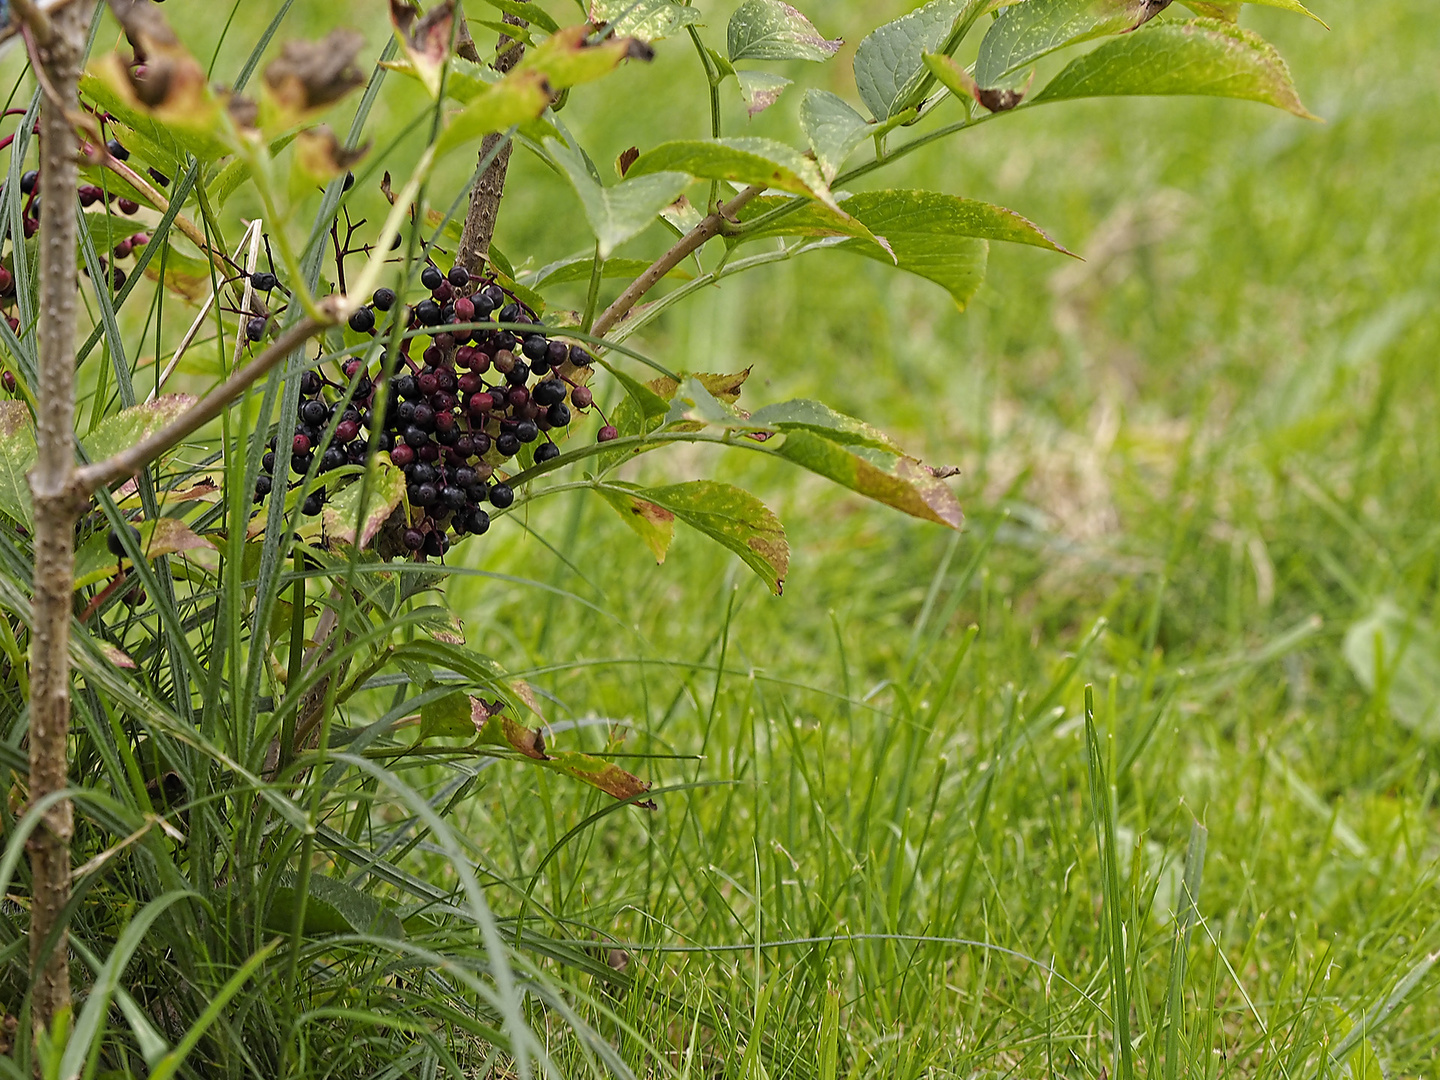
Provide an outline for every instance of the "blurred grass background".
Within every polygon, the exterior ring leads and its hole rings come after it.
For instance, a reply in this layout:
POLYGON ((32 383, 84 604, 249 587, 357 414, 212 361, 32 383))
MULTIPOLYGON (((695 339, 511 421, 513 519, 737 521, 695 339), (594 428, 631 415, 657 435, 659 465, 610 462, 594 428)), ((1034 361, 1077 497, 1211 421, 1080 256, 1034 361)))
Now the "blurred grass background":
MULTIPOLYGON (((625 1054, 711 1075, 758 1075, 743 1049, 759 1037, 770 1072, 815 1076, 824 1000, 841 1003, 841 1069, 853 1075, 1098 1075, 1115 1067, 1112 969, 1123 969, 1136 1056, 1145 1075, 1334 1076, 1325 1050, 1368 1016, 1350 1076, 1432 1075, 1440 1061, 1440 1001, 1433 972, 1385 1009, 1407 976, 1440 948, 1435 872, 1440 758, 1418 716, 1358 680, 1342 649, 1346 631, 1388 598, 1407 614, 1415 650, 1434 647, 1440 466, 1434 310, 1440 285, 1440 10, 1425 4, 1315 2, 1331 29, 1278 11, 1246 9, 1245 22, 1280 46, 1319 125, 1236 101, 1115 99, 1036 109, 920 152, 867 183, 934 188, 1011 206, 1086 260, 995 245, 988 284, 962 314, 938 287, 836 252, 756 271, 672 311, 633 344, 682 371, 753 370, 742 406, 812 395, 886 430, 927 462, 956 465, 969 526, 958 537, 744 456, 685 451, 644 463, 642 478, 721 477, 756 491, 787 523, 794 554, 784 598, 771 598, 731 557, 684 530, 661 568, 603 503, 567 494, 463 551, 462 561, 549 588, 478 578, 453 582, 448 597, 476 643, 534 682, 563 743, 607 751, 660 786, 710 784, 662 795, 658 813, 614 812, 562 839, 606 802, 530 771, 495 765, 460 813, 498 910, 513 914, 523 891, 564 931, 623 944, 613 961, 642 978, 613 1037, 625 1054), (1198 925, 1178 1011, 1179 1053, 1166 1058, 1164 1025, 1183 858, 1197 820, 1209 831, 1198 925), (1119 891, 1103 886, 1088 781, 1081 694, 1096 685, 1101 748, 1114 782, 1119 891), (1125 956, 1112 963, 1099 932, 1102 895, 1125 915, 1125 956), (690 1029, 691 1006, 706 1008, 714 1026, 690 1029)), ((708 133, 702 79, 684 39, 573 100, 561 117, 602 164, 627 146, 708 133)), ((497 242, 514 262, 541 265, 591 244, 571 191, 522 151, 512 169, 497 242)), ((895 0, 827 0, 807 13, 848 46, 829 66, 778 65, 798 85, 753 123, 727 86, 726 130, 800 141, 794 114, 804 85, 854 96, 848 58, 864 33, 908 6, 895 0)), ((392 78, 375 115, 376 152, 359 171, 377 219, 379 172, 405 173, 420 93, 392 78)), ((353 22, 378 50, 388 32, 383 7, 298 0, 279 39, 353 22)), ((252 0, 237 8, 214 74, 228 79, 279 4, 252 0)), ((165 8, 197 55, 208 57, 230 5, 177 0, 165 8)), ((443 207, 472 167, 457 160, 435 185, 443 207)), ((719 46, 731 4, 705 5, 708 39, 719 46)), ((647 233, 622 254, 659 251, 665 238, 647 233)))

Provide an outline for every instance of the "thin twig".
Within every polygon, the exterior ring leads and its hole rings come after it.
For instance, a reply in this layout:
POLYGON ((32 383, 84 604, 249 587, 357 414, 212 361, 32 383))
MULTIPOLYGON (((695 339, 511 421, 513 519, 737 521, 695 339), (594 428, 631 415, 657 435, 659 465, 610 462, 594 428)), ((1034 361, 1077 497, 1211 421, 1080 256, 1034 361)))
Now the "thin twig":
MULTIPOLYGON (((455 261, 473 274, 479 274, 488 259, 514 144, 507 134, 490 134, 482 142, 479 157, 481 162, 493 154, 493 160, 477 179, 471 193, 470 201, 455 261)), ((502 34, 497 44, 498 54, 493 66, 500 75, 508 74, 524 55, 524 44, 502 34)), ((522 19, 506 13, 503 22, 520 27, 528 25, 522 19)))
POLYGON ((727 223, 733 220, 737 212, 765 190, 764 186, 755 185, 746 188, 735 197, 712 212, 686 234, 627 288, 597 319, 591 332, 597 336, 603 336, 624 318, 642 297, 687 257, 721 232, 727 223))
POLYGON ((77 497, 85 497, 97 489, 133 475, 152 460, 190 436, 202 426, 215 418, 252 384, 308 339, 338 321, 339 306, 333 302, 335 298, 326 298, 322 303, 330 317, 326 320, 305 317, 282 333, 261 355, 233 374, 178 418, 146 438, 109 458, 77 469, 72 481, 77 497))

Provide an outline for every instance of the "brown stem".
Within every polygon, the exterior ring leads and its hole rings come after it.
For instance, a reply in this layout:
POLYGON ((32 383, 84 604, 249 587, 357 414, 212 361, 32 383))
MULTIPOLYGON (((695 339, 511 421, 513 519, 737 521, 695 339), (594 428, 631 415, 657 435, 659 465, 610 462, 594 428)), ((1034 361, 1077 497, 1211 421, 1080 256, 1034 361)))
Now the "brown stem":
POLYGON ((307 317, 287 329, 258 357, 234 372, 221 384, 172 422, 144 439, 107 459, 79 468, 72 473, 71 486, 77 497, 83 500, 93 491, 133 475, 162 453, 187 438, 204 425, 215 418, 247 388, 312 336, 338 321, 337 296, 321 303, 336 308, 327 322, 307 317))
MULTIPOLYGON (((83 5, 70 4, 29 26, 49 88, 41 107, 41 204, 39 268, 39 374, 36 423, 37 462, 29 477, 34 507, 34 621, 31 640, 31 704, 28 734, 30 797, 33 802, 67 787, 67 750, 70 712, 69 637, 72 617, 75 525, 84 504, 74 491, 74 376, 77 315, 77 230, 73 199, 78 179, 78 143, 67 111, 78 106, 77 83, 88 23, 83 5)), ((68 799, 52 806, 27 843, 33 879, 29 931, 33 1020, 36 1030, 50 1029, 58 1013, 70 1006, 68 947, 63 931, 48 954, 42 955, 42 945, 55 929, 68 900, 73 812, 68 799)), ((37 14, 24 3, 15 9, 23 16, 37 14)))
MULTIPOLYGON (((477 179, 472 192, 457 254, 457 262, 473 274, 479 274, 488 258, 496 226, 513 144, 503 134, 492 134, 483 139, 478 160, 484 160, 493 153, 495 157, 477 179)), ((510 72, 523 56, 524 44, 502 34, 497 44, 498 54, 493 66, 502 76, 510 72)), ((504 21, 508 24, 522 27, 527 24, 516 16, 505 14, 504 21)))
POLYGON ((644 295, 685 259, 711 239, 720 234, 727 222, 732 221, 737 212, 766 189, 759 185, 746 188, 730 201, 718 207, 681 238, 676 244, 657 260, 620 295, 597 319, 592 329, 594 336, 602 337, 625 317, 644 295))

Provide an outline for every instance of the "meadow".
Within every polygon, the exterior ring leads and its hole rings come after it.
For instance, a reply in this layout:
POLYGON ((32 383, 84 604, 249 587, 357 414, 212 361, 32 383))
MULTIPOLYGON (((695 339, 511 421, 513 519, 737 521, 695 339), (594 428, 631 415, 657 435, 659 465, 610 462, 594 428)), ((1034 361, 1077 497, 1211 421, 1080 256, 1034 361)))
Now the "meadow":
MULTIPOLYGON (((636 1074, 694 1077, 1400 1077, 1440 1070, 1440 533, 1439 322, 1440 291, 1440 8, 1395 0, 1313 3, 1329 29, 1283 11, 1246 9, 1244 19, 1280 47, 1318 124, 1236 101, 1126 99, 1060 104, 913 154, 884 183, 930 187, 1012 206, 1083 258, 994 244, 988 282, 963 313, 933 284, 834 252, 752 271, 671 310, 629 343, 680 371, 751 372, 742 407, 813 395, 888 432, 924 461, 953 466, 967 527, 953 534, 739 453, 697 448, 629 468, 646 481, 722 477, 756 492, 787 524, 793 560, 780 598, 719 547, 683 530, 661 567, 612 511, 583 492, 557 497, 460 551, 446 598, 470 640, 532 685, 557 743, 609 757, 654 784, 653 813, 506 761, 488 761, 451 820, 505 930, 574 993, 636 1074), (547 934, 591 942, 622 988, 545 957, 547 934)), ((672 40, 563 114, 599 162, 680 129, 707 130, 689 45, 672 40)), ((515 265, 542 265, 590 244, 579 205, 563 181, 517 153, 496 240, 515 265)), ((195 52, 227 78, 280 6, 174 1, 165 10, 195 52)), ((783 70, 798 82, 854 97, 849 58, 862 33, 904 7, 895 0, 831 0, 808 11, 823 32, 849 42, 833 64, 783 70)), ((377 215, 379 175, 416 152, 402 136, 424 104, 418 89, 394 86, 374 112, 376 152, 356 172, 377 215)), ((800 140, 786 102, 748 123, 735 96, 724 106, 735 129, 800 140)), ((448 855, 420 831, 406 853, 412 871, 446 881, 448 855)), ((298 0, 284 36, 328 30, 337 6, 298 0)), ((345 12, 375 46, 389 33, 381 4, 345 12)), ((530 1019, 570 1062, 564 1019, 535 1005, 530 1019)), ((436 188, 457 191, 472 163, 447 165, 436 188)), ((436 768, 427 793, 441 799, 454 778, 436 768)), ((660 251, 652 231, 623 254, 660 251)))

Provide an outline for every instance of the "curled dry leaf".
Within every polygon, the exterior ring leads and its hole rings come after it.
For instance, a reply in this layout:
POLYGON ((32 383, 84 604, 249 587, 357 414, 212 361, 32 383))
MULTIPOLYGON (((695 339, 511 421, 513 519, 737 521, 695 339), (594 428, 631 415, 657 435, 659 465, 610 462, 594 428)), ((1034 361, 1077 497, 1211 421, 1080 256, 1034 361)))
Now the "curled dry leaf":
POLYGON ((286 44, 280 56, 265 68, 264 81, 275 101, 291 114, 304 115, 318 111, 334 103, 365 82, 365 76, 354 62, 365 41, 357 30, 340 28, 318 41, 293 41, 286 44))
POLYGON ((99 72, 111 86, 137 108, 154 114, 165 122, 192 129, 203 129, 210 126, 216 107, 202 66, 183 46, 159 11, 147 0, 112 0, 112 8, 134 50, 137 63, 129 65, 113 52, 97 64, 99 72))
POLYGON ((468 31, 463 12, 457 10, 454 0, 445 0, 422 14, 412 0, 389 0, 391 21, 405 51, 417 74, 433 95, 439 94, 439 75, 452 50, 463 58, 479 64, 480 56, 468 31))
POLYGON ((623 179, 631 166, 637 160, 640 155, 639 147, 631 146, 619 155, 616 162, 616 167, 618 175, 623 179))
POLYGON ((367 154, 372 144, 368 141, 358 148, 346 148, 327 124, 301 132, 297 139, 296 164, 304 173, 318 181, 323 182, 344 174, 367 154))

